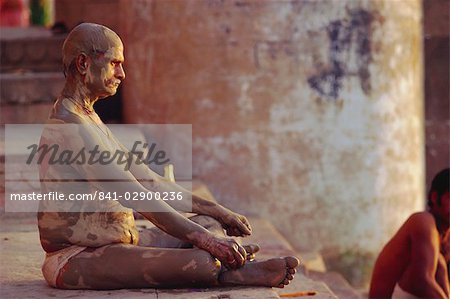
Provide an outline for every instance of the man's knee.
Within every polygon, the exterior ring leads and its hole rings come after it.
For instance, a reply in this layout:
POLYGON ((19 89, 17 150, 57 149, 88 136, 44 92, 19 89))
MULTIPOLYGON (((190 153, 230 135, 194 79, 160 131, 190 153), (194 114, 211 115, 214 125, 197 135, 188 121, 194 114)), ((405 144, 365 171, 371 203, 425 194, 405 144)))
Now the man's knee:
POLYGON ((205 261, 201 268, 203 270, 199 271, 198 270, 200 269, 197 269, 196 273, 199 273, 198 278, 200 283, 207 285, 218 285, 218 279, 221 272, 222 267, 221 266, 221 262, 209 253, 205 251, 201 251, 203 252, 199 254, 205 256, 201 258, 198 260, 205 261))

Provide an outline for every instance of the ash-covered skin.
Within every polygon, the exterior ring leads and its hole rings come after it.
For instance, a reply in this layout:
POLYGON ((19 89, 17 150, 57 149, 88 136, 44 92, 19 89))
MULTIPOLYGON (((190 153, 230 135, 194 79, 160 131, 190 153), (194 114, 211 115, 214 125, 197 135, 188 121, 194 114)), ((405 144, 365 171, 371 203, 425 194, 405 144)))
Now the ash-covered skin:
MULTIPOLYGON (((47 203, 41 203, 38 221, 41 243, 45 251, 52 252, 74 245, 88 247, 83 251, 70 258, 62 268, 56 280, 56 287, 71 289, 100 289, 156 287, 211 286, 222 284, 231 285, 257 285, 283 287, 292 279, 299 262, 295 257, 279 258, 261 262, 246 262, 248 252, 251 257, 259 248, 255 246, 245 247, 224 234, 224 228, 229 236, 246 236, 251 234, 251 226, 245 217, 207 199, 192 194, 192 211, 200 216, 189 219, 173 208, 186 210, 182 203, 175 201, 146 201, 146 209, 132 201, 104 201, 100 203, 103 212, 93 212, 81 203, 70 203, 65 207, 70 213, 49 212, 47 203), (132 208, 156 225, 155 229, 141 232, 141 241, 134 222, 132 208)), ((106 151, 127 150, 103 123, 93 109, 94 103, 98 100, 114 94, 125 75, 122 65, 124 61, 122 40, 112 31, 101 25, 84 23, 74 28, 65 41, 63 48, 63 60, 66 83, 61 95, 55 103, 48 122, 52 124, 73 124, 84 125, 82 129, 71 126, 51 127, 44 131, 40 144, 58 144, 63 149, 78 151, 82 146, 88 150, 98 146, 100 152, 106 151)), ((40 168, 41 184, 44 192, 63 190, 75 193, 92 193, 96 191, 109 191, 107 185, 99 179, 106 177, 114 182, 114 188, 122 192, 147 192, 164 190, 188 192, 170 179, 160 176, 141 163, 132 163, 129 171, 113 163, 98 167, 87 164, 74 164, 69 166, 44 164, 40 168), (54 180, 80 178, 88 179, 71 182, 69 187, 57 184, 54 180)), ((133 159, 139 159, 129 153, 133 159)))

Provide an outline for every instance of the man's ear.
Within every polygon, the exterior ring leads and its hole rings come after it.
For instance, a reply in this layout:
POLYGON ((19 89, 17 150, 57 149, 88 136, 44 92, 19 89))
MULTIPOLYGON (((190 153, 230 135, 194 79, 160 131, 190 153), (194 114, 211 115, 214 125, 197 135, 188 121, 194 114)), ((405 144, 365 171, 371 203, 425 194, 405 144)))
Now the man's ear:
POLYGON ((438 193, 435 191, 431 192, 431 194, 430 199, 433 207, 435 207, 437 205, 438 197, 438 193))
POLYGON ((82 53, 78 55, 76 59, 76 66, 78 71, 81 75, 85 75, 87 72, 88 66, 89 68, 90 61, 89 57, 86 54, 82 53))

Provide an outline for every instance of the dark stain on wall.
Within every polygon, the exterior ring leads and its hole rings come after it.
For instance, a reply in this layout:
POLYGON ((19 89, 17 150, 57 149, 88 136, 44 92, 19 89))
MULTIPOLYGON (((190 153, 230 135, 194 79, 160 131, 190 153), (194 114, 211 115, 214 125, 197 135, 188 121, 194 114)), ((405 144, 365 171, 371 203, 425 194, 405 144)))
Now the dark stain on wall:
POLYGON ((330 22, 326 28, 329 40, 328 68, 315 75, 308 78, 309 85, 322 96, 335 100, 339 97, 339 93, 342 87, 343 79, 347 76, 355 76, 359 77, 361 88, 365 94, 369 94, 371 90, 370 79, 369 65, 372 59, 371 46, 372 17, 371 13, 363 9, 350 10, 347 18, 342 19, 330 22), (354 57, 354 63, 349 63, 348 58, 354 57))

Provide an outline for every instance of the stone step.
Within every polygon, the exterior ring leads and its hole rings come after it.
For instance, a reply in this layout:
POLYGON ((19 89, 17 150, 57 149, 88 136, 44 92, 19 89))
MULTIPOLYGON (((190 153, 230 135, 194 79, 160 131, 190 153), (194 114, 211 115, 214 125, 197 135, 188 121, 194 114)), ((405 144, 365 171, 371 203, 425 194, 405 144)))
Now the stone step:
POLYGON ((2 124, 41 124, 45 123, 51 108, 53 104, 40 103, 39 104, 27 105, 0 105, 0 117, 2 124))
POLYGON ((313 279, 305 275, 306 270, 305 266, 310 265, 317 269, 324 269, 323 262, 319 254, 315 253, 309 253, 304 256, 297 253, 291 245, 271 223, 264 219, 256 217, 248 217, 253 229, 252 235, 240 240, 244 244, 256 243, 260 245, 261 250, 257 255, 255 260, 262 260, 277 257, 287 256, 291 255, 299 257, 301 261, 301 265, 298 270, 298 272, 294 279, 289 285, 282 289, 274 289, 277 294, 283 298, 286 296, 293 296, 296 294, 311 291, 317 293, 312 298, 319 299, 334 299, 339 298, 324 282, 313 279))
MULTIPOLYGON (((297 274, 293 282, 287 287, 283 289, 276 289, 260 287, 233 287, 200 289, 202 288, 178 289, 148 289, 126 290, 96 291, 76 290, 77 291, 59 290, 48 287, 43 280, 40 268, 43 258, 43 252, 40 246, 37 228, 36 217, 28 218, 21 218, 0 217, 0 256, 2 261, 9 261, 2 264, 5 271, 1 271, 0 276, 2 283, 1 293, 3 298, 41 298, 45 297, 68 298, 80 297, 85 298, 172 298, 200 299, 223 298, 231 298, 235 299, 248 298, 270 299, 281 298, 300 292, 311 291, 316 291, 315 299, 333 299, 337 298, 324 283, 315 281, 301 273, 297 274)), ((272 235, 273 231, 269 225, 265 224, 262 228, 268 228, 267 237, 277 239, 277 235, 272 235)), ((251 218, 250 221, 256 224, 265 222, 251 218)), ((263 248, 261 258, 265 258, 265 252, 263 248)), ((254 226, 254 230, 258 231, 260 227, 254 226)))
POLYGON ((278 256, 294 255, 300 257, 302 264, 297 275, 290 285, 282 289, 275 289, 279 295, 293 295, 300 292, 315 291, 317 294, 312 298, 331 298, 354 299, 360 299, 361 297, 357 291, 351 286, 343 276, 335 272, 326 272, 326 268, 322 256, 316 252, 310 252, 298 253, 271 223, 264 219, 255 217, 248 217, 253 227, 253 232, 251 236, 242 240, 243 243, 258 243, 262 248, 260 252, 257 256, 260 260, 278 256))
MULTIPOLYGON (((36 294, 36 298, 45 296, 68 298, 75 295, 90 298, 107 297, 160 298, 257 298, 281 298, 295 296, 300 293, 315 292, 314 299, 358 298, 346 296, 351 292, 342 292, 343 287, 335 281, 330 280, 326 281, 305 275, 307 262, 303 262, 295 278, 290 285, 282 289, 254 287, 213 288, 207 289, 188 289, 166 290, 157 289, 102 291, 66 291, 51 289, 45 285, 39 270, 42 260, 43 251, 40 247, 35 215, 31 218, 18 217, 22 213, 4 213, 0 218, 1 226, 0 235, 1 247, 0 254, 1 260, 9 260, 1 278, 3 282, 2 293, 7 297, 12 294, 24 298, 31 293, 36 294), (340 293, 339 298, 327 284, 331 282, 340 293), (26 248, 26 257, 19 254, 26 248), (8 214, 13 214, 15 217, 8 217, 8 214)), ((305 259, 298 255, 290 244, 278 231, 273 225, 266 220, 256 217, 248 217, 253 229, 253 235, 240 241, 244 244, 256 243, 261 246, 261 250, 257 255, 256 261, 276 257, 292 255, 299 256, 301 260, 305 259)), ((205 185, 195 181, 193 191, 215 200, 205 185)), ((136 224, 140 227, 151 227, 151 223, 145 220, 137 220, 136 224)), ((312 258, 317 260, 317 254, 311 254, 312 258)))
POLYGON ((302 261, 304 266, 306 270, 322 272, 326 272, 327 271, 326 267, 325 262, 322 256, 319 252, 312 251, 304 252, 306 251, 302 251, 298 254, 302 257, 302 261))
POLYGON ((361 299, 363 298, 350 284, 342 275, 336 272, 322 272, 310 270, 311 271, 307 271, 306 275, 311 279, 322 282, 328 286, 334 294, 336 294, 339 298, 352 299, 361 299))
POLYGON ((38 27, 32 27, 30 28, 1 28, 0 33, 0 72, 8 72, 20 69, 42 72, 62 71, 62 45, 66 35, 53 35, 50 30, 38 27))
POLYGON ((65 79, 61 72, 46 72, 42 73, 24 72, 26 73, 17 72, 15 73, 0 73, 0 89, 1 105, 26 105, 38 103, 52 103, 59 94, 64 86, 65 79))
POLYGON ((19 72, 13 73, 0 73, 0 87, 1 109, 0 116, 2 123, 17 124, 40 124, 45 123, 53 103, 61 91, 64 85, 64 75, 60 72, 51 72, 37 73, 27 72, 23 73, 19 72))
POLYGON ((60 290, 47 287, 40 270, 44 254, 39 242, 39 238, 35 217, 28 220, 22 218, 20 222, 15 219, 0 219, 1 227, 10 231, 0 231, 0 254, 2 269, 0 273, 0 278, 2 285, 0 292, 1 298, 119 298, 162 298, 173 299, 177 298, 196 299, 227 298, 250 298, 273 299, 279 296, 270 288, 243 287, 202 289, 198 288, 184 289, 148 289, 95 291, 81 290, 60 290))
POLYGON ((280 298, 287 298, 291 297, 296 298, 333 299, 337 299, 339 298, 344 299, 348 299, 345 297, 340 297, 336 294, 324 283, 320 281, 316 281, 308 277, 304 273, 298 272, 292 282, 287 286, 282 289, 274 289, 277 293, 280 298), (305 295, 309 293, 310 295, 305 295))

